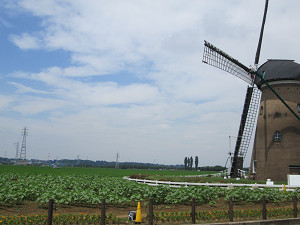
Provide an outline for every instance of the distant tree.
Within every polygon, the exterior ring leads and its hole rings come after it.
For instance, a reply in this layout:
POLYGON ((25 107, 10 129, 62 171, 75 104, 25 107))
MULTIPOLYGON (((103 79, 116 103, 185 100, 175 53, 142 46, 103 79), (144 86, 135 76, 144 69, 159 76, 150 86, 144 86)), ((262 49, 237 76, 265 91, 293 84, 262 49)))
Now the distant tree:
POLYGON ((190 159, 191 158, 187 157, 187 167, 188 171, 190 167, 190 159))
POLYGON ((198 162, 199 164, 198 156, 196 156, 195 159, 195 169, 197 172, 198 168, 198 162))
POLYGON ((192 170, 193 164, 193 157, 191 155, 190 160, 190 170, 192 170))
POLYGON ((184 159, 184 163, 185 169, 186 171, 187 169, 188 160, 186 156, 184 159))

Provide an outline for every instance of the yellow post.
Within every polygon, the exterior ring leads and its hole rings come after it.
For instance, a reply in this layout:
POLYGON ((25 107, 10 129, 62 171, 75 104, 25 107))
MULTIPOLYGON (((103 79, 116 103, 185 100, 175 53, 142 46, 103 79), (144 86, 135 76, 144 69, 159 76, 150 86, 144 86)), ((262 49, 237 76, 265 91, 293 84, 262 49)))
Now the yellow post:
POLYGON ((283 192, 286 193, 286 185, 284 184, 283 192))
POLYGON ((142 218, 141 209, 140 202, 138 202, 137 210, 135 223, 142 223, 142 218))

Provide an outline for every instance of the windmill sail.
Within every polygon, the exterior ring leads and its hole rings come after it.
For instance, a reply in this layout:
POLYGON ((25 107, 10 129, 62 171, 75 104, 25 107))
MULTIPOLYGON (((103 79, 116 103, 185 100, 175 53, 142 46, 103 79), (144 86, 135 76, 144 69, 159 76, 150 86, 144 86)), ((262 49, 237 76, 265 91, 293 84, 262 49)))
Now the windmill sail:
POLYGON ((256 53, 255 60, 254 64, 257 66, 259 61, 260 54, 262 42, 263 35, 265 22, 266 20, 267 11, 268 7, 268 1, 270 0, 266 0, 265 5, 264 13, 262 23, 260 34, 258 45, 256 53))
POLYGON ((252 86, 248 88, 244 105, 243 113, 241 119, 237 140, 231 166, 230 173, 231 177, 238 177, 238 170, 243 168, 243 162, 249 146, 252 134, 256 121, 256 117, 257 109, 260 99, 260 91, 255 87, 253 87, 253 77, 251 69, 242 64, 238 61, 216 47, 206 41, 205 40, 204 47, 203 62, 218 68, 236 76, 245 81, 252 86))
POLYGON ((243 80, 252 85, 253 81, 253 80, 250 73, 252 72, 250 69, 238 61, 219 49, 208 42, 204 40, 204 46, 203 62, 218 68, 236 76, 243 80))
POLYGON ((252 135, 256 122, 258 105, 260 104, 261 91, 254 87, 248 87, 246 95, 245 100, 244 106, 239 129, 236 144, 232 162, 230 174, 231 177, 238 177, 238 169, 243 169, 243 162, 250 144, 251 139, 252 135))

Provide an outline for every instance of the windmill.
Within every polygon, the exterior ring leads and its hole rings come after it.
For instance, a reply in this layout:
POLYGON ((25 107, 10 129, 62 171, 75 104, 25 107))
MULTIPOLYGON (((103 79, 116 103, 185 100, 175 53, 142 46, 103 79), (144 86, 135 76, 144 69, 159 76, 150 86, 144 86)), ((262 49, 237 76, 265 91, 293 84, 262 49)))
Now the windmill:
POLYGON ((243 80, 249 84, 247 90, 237 138, 231 165, 230 169, 230 177, 238 177, 251 141, 253 131, 256 125, 256 131, 251 162, 251 177, 254 179, 263 179, 270 178, 274 180, 285 180, 291 166, 300 172, 300 140, 300 120, 299 116, 300 108, 300 65, 290 60, 269 60, 258 68, 259 59, 268 6, 268 0, 266 0, 259 40, 254 63, 254 68, 249 68, 208 42, 204 41, 204 47, 203 62, 227 72, 236 76, 243 80), (275 141, 281 138, 282 132, 285 132, 285 141, 276 145, 275 141), (259 117, 257 120, 257 112, 260 107, 259 117), (279 162, 283 156, 285 162, 279 162), (279 176, 278 170, 282 171, 279 176), (281 154, 277 151, 281 149, 281 154), (298 109, 298 113, 294 112, 298 109))

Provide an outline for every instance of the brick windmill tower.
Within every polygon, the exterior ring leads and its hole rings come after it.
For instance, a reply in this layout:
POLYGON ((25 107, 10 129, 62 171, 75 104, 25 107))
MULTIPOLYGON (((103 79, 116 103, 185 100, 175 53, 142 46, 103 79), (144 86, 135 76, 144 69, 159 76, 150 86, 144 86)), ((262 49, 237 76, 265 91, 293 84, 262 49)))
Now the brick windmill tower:
MULTIPOLYGON (((300 122, 269 89, 259 78, 254 81, 261 91, 262 95, 260 105, 254 144, 252 155, 250 172, 251 178, 259 180, 264 180, 269 178, 273 180, 284 181, 287 179, 287 174, 300 174, 300 122)), ((258 68, 258 72, 264 74, 264 78, 281 97, 291 107, 294 112, 300 116, 300 65, 291 60, 269 60, 258 68)))
POLYGON ((254 63, 254 68, 249 68, 211 44, 205 41, 205 45, 203 58, 203 62, 228 72, 244 80, 250 85, 247 89, 244 106, 239 129, 234 153, 231 159, 231 166, 229 169, 231 177, 239 177, 250 142, 254 128, 257 127, 256 131, 251 163, 251 178, 262 180, 269 178, 273 180, 287 180, 287 173, 298 173, 300 169, 300 65, 291 60, 269 60, 258 68, 259 59, 268 5, 268 0, 266 1, 264 13, 259 40, 254 63), (257 120, 257 113, 259 110, 259 115, 257 120))

